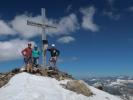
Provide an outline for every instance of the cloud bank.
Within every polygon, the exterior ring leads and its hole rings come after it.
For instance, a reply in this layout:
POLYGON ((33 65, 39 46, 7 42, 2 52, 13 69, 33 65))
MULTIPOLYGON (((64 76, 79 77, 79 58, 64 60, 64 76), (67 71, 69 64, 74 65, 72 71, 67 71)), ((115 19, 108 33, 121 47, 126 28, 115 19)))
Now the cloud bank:
MULTIPOLYGON (((12 60, 17 59, 21 57, 21 51, 28 45, 26 44, 30 41, 18 39, 14 39, 9 41, 0 42, 0 48, 1 46, 0 50, 1 54, 0 52, 0 61, 12 60)), ((34 42, 31 43, 34 44, 34 42)))
MULTIPOLYGON (((50 36, 57 35, 66 34, 70 34, 72 32, 76 31, 78 28, 78 23, 77 18, 75 14, 70 14, 70 15, 63 17, 62 18, 58 20, 45 18, 45 23, 49 25, 54 26, 57 28, 55 29, 47 28, 46 30, 46 34, 50 36)), ((31 17, 27 16, 29 15, 19 15, 15 17, 11 22, 11 24, 13 28, 13 30, 17 31, 17 32, 21 34, 19 35, 25 38, 31 38, 36 36, 40 34, 41 34, 41 28, 36 27, 32 26, 30 26, 26 25, 27 21, 26 23, 27 20, 33 21, 38 23, 42 23, 42 17, 38 15, 39 16, 31 17)))
POLYGON ((5 21, 1 20, 0 21, 0 35, 12 35, 16 34, 16 33, 5 21))

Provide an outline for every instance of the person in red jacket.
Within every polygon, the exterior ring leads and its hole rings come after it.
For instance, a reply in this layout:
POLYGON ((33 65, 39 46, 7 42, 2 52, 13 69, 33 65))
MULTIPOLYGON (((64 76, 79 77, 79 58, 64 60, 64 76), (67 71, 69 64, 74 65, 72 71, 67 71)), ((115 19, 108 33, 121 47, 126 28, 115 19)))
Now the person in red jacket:
POLYGON ((30 43, 28 43, 28 47, 22 50, 22 52, 21 52, 24 58, 25 66, 27 72, 32 72, 32 47, 31 49, 32 44, 30 43))

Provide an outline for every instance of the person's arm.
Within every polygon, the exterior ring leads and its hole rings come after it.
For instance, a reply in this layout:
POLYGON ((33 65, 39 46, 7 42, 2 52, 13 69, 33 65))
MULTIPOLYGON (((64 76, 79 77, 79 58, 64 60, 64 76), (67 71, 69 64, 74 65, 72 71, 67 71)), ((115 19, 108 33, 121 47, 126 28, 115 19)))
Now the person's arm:
POLYGON ((58 49, 57 51, 57 56, 61 55, 60 54, 60 51, 58 49))
POLYGON ((32 58, 34 54, 33 53, 33 49, 32 52, 32 58))
POLYGON ((51 51, 51 48, 47 48, 48 51, 51 51))
POLYGON ((24 57, 25 56, 24 52, 26 51, 26 48, 22 50, 21 53, 24 57))
POLYGON ((40 51, 38 49, 38 55, 40 55, 40 51))

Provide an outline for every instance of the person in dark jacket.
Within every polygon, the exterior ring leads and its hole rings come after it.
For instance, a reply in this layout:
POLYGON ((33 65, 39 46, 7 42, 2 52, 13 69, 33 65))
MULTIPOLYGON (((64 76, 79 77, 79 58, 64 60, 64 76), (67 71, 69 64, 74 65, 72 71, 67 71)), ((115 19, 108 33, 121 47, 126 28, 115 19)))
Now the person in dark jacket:
POLYGON ((24 58, 25 65, 25 69, 29 72, 32 72, 32 47, 31 49, 32 44, 30 43, 28 43, 28 47, 26 47, 26 48, 21 51, 23 52, 21 52, 24 58))
POLYGON ((58 68, 56 66, 56 64, 57 60, 60 53, 60 51, 59 50, 55 48, 55 44, 53 44, 52 43, 51 48, 46 49, 50 52, 51 56, 51 58, 49 60, 50 67, 58 68))

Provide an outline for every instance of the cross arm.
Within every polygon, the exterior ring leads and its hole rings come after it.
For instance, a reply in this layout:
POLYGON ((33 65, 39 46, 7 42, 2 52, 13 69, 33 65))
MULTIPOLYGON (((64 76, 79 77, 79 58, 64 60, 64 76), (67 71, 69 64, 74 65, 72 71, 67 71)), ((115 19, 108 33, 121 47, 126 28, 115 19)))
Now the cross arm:
POLYGON ((35 26, 39 27, 43 27, 45 25, 42 24, 30 21, 27 20, 27 25, 35 26))
POLYGON ((45 27, 56 28, 56 27, 48 25, 38 23, 30 21, 27 20, 27 25, 35 26, 45 28, 45 27))

